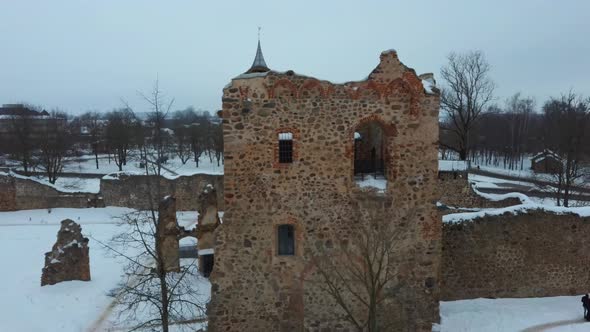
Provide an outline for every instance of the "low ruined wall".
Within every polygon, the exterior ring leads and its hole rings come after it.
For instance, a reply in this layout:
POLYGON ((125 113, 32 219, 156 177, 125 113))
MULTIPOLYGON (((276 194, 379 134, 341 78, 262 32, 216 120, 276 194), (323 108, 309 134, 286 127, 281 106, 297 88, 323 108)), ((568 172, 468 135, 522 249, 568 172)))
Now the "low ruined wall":
POLYGON ((441 194, 440 202, 448 206, 466 208, 494 208, 505 207, 520 204, 520 200, 516 198, 509 198, 498 201, 489 200, 475 193, 468 181, 466 173, 445 173, 441 172, 438 177, 439 191, 441 194))
POLYGON ((14 177, 0 175, 0 211, 11 211, 16 210, 16 190, 14 177))
POLYGON ((28 179, 23 178, 16 176, 2 174, 0 177, 0 211, 55 208, 61 207, 66 208, 87 208, 90 200, 94 200, 97 195, 88 193, 68 193, 59 191, 47 185, 28 179))
POLYGON ((452 300, 485 297, 536 297, 580 294, 587 292, 590 284, 590 217, 582 218, 576 215, 557 215, 540 211, 533 211, 527 214, 492 216, 456 223, 443 223, 443 236, 441 294, 441 300, 452 300))
POLYGON ((164 197, 170 195, 174 195, 176 199, 176 208, 179 210, 196 210, 197 207, 198 195, 207 184, 211 184, 217 189, 218 201, 221 205, 223 201, 223 175, 196 174, 189 176, 181 176, 175 179, 168 179, 163 177, 139 175, 121 175, 115 179, 108 177, 101 179, 100 187, 100 191, 106 206, 120 206, 138 209, 148 209, 152 206, 157 209, 159 200, 164 197), (159 184, 161 198, 156 195, 152 196, 152 205, 150 205, 150 196, 147 192, 157 193, 159 184))

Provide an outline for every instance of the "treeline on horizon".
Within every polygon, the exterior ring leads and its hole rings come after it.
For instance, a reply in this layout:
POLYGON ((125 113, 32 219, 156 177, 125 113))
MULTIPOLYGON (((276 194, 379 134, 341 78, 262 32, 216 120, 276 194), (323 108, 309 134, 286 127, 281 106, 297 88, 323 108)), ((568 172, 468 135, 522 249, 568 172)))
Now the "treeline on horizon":
POLYGON ((155 164, 155 174, 160 174, 163 165, 171 158, 177 158, 184 164, 192 160, 198 168, 202 157, 208 157, 211 163, 216 162, 219 167, 223 162, 223 136, 220 118, 207 111, 196 111, 193 107, 172 111, 173 100, 167 101, 156 83, 154 90, 148 95, 142 95, 147 105, 145 112, 138 115, 129 105, 104 113, 90 111, 74 117, 57 109, 40 116, 41 107, 25 105, 24 110, 11 115, 3 115, 0 120, 0 155, 7 155, 18 162, 25 175, 29 175, 34 171, 42 171, 51 183, 55 183, 67 162, 77 157, 87 154, 93 153, 97 169, 99 169, 99 154, 106 154, 117 166, 119 171, 123 171, 130 160, 140 162, 142 169, 155 164))

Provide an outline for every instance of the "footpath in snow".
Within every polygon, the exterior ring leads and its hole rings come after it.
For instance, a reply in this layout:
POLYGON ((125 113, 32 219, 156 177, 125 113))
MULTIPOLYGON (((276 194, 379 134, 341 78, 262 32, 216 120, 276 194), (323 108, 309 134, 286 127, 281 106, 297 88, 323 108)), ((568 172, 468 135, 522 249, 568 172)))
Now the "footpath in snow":
POLYGON ((451 332, 570 332, 590 332, 590 322, 586 322, 583 317, 583 311, 580 300, 581 296, 570 296, 539 298, 505 299, 480 299, 440 302, 441 325, 437 327, 432 331, 451 332))
MULTIPOLYGON (((74 209, 64 208, 0 212, 0 250, 4 273, 0 274, 0 283, 3 287, 2 300, 0 304, 2 315, 0 322, 0 331, 49 331, 72 332, 87 331, 102 316, 107 312, 106 324, 99 324, 95 331, 107 331, 115 313, 107 310, 114 299, 108 295, 123 279, 125 260, 113 257, 112 253, 97 242, 108 243, 112 237, 122 231, 118 218, 133 209, 114 207, 106 208, 74 209), (82 225, 82 233, 89 238, 91 282, 70 281, 44 287, 40 286, 41 271, 44 264, 44 253, 50 250, 55 242, 61 219, 71 219, 82 225)), ((190 227, 196 223, 198 213, 186 211, 177 213, 179 224, 190 227)), ((207 279, 201 278, 202 283, 197 286, 206 299, 209 295, 210 285, 207 279)))

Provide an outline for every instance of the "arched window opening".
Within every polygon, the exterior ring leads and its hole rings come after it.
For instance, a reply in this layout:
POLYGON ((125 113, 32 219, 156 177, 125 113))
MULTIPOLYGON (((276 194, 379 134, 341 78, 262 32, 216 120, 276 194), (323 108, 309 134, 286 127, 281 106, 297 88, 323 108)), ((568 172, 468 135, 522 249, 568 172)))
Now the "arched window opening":
POLYGON ((372 121, 373 122, 364 123, 358 126, 354 133, 354 174, 355 180, 359 185, 376 187, 379 189, 385 189, 386 183, 386 174, 385 163, 387 147, 383 129, 378 122, 372 121))
POLYGON ((182 258, 198 258, 197 241, 196 237, 188 236, 183 238, 182 238, 178 241, 179 243, 179 257, 182 258))
POLYGON ((278 243, 278 255, 295 255, 295 232, 294 225, 286 224, 277 226, 278 235, 277 233, 278 243))

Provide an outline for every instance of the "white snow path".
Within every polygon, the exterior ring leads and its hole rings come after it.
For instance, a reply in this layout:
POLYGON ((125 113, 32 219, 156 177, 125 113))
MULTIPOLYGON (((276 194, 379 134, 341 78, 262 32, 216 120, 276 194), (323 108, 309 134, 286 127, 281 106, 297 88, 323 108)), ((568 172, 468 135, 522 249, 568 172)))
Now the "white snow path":
POLYGON ((575 332, 590 331, 590 322, 586 322, 583 318, 583 311, 580 300, 581 296, 569 296, 538 298, 501 299, 479 299, 442 302, 440 307, 441 321, 440 332, 447 332, 516 332, 520 331, 524 332, 543 331, 575 332))

